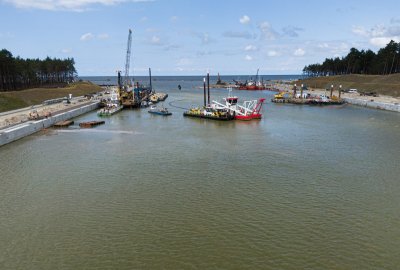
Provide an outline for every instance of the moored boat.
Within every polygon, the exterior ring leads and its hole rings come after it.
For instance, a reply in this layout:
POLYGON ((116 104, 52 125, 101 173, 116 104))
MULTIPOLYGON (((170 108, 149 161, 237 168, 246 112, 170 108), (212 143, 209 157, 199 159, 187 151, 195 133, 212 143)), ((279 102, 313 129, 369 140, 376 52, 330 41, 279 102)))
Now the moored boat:
POLYGON ((122 110, 123 109, 123 105, 121 103, 119 92, 119 90, 114 88, 110 94, 111 95, 109 100, 107 102, 104 107, 97 111, 97 115, 102 117, 105 116, 110 116, 122 110))
POLYGON ((105 107, 101 108, 97 113, 97 115, 102 117, 106 116, 110 116, 122 110, 123 108, 124 107, 120 104, 113 104, 107 103, 105 107))
POLYGON ((158 108, 155 106, 151 106, 150 110, 148 112, 152 114, 167 116, 172 115, 172 113, 167 110, 169 109, 162 107, 164 108, 158 108))

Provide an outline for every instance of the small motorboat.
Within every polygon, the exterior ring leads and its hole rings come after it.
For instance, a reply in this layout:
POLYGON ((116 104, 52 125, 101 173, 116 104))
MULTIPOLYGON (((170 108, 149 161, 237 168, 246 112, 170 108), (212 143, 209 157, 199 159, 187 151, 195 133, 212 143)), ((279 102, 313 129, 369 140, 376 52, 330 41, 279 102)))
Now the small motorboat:
POLYGON ((167 110, 169 109, 162 107, 163 108, 158 108, 155 106, 151 106, 150 110, 148 112, 152 114, 154 114, 166 116, 172 115, 172 113, 167 110))

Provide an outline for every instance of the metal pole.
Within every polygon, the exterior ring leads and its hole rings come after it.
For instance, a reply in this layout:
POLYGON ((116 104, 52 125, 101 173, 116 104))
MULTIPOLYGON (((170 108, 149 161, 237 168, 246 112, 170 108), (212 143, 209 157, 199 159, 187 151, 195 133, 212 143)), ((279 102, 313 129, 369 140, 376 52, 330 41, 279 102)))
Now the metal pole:
POLYGON ((208 72, 207 75, 207 82, 208 96, 208 105, 210 105, 210 77, 208 72))
POLYGON ((150 91, 152 92, 153 91, 152 86, 152 81, 151 68, 149 68, 149 72, 150 86, 150 91))
POLYGON ((203 78, 204 93, 204 107, 206 107, 206 80, 207 79, 203 78))

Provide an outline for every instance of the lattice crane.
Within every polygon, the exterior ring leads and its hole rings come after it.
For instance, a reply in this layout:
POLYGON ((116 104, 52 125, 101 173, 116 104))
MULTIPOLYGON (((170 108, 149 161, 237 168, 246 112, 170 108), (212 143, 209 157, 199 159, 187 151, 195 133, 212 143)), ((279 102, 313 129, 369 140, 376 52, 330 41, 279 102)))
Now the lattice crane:
POLYGON ((128 86, 130 84, 129 75, 130 60, 131 50, 132 35, 132 31, 130 28, 129 31, 127 46, 126 59, 125 68, 124 85, 124 86, 128 86))

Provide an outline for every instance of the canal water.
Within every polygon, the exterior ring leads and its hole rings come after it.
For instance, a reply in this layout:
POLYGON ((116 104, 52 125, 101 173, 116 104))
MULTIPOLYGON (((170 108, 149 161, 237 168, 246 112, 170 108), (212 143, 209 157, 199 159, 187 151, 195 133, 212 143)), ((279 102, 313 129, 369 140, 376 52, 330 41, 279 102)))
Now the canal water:
MULTIPOLYGON (((264 97, 268 100, 263 109, 263 120, 248 122, 218 122, 183 117, 183 108, 202 104, 202 78, 176 79, 167 77, 153 81, 156 90, 170 94, 164 105, 174 114, 169 117, 153 116, 145 110, 125 110, 105 120, 106 124, 92 129, 79 129, 78 122, 98 119, 95 111, 75 119, 75 125, 67 129, 48 129, 0 148, 0 269, 397 269, 400 264, 400 114, 346 105, 340 106, 312 107, 270 103, 273 92, 232 91, 242 100, 264 97)), ((225 89, 212 89, 212 99, 220 100, 228 94, 225 89)))

